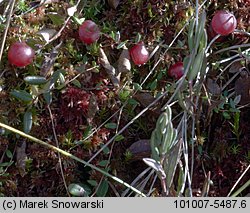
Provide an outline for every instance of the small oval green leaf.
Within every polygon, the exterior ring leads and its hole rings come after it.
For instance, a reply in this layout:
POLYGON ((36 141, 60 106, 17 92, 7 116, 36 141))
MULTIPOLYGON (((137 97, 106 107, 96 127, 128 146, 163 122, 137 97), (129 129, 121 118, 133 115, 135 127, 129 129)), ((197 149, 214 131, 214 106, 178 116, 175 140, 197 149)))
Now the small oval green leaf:
POLYGON ((104 167, 108 165, 109 163, 109 161, 107 160, 103 160, 99 162, 98 165, 102 167, 104 167))
POLYGON ((70 184, 68 187, 68 189, 69 193, 73 195, 74 196, 81 197, 85 197, 87 194, 86 190, 80 185, 78 184, 70 184))
POLYGON ((39 76, 28 76, 24 78, 24 82, 25 81, 30 84, 33 85, 39 85, 44 84, 48 81, 47 80, 45 77, 39 76))
POLYGON ((81 84, 80 81, 79 81, 76 79, 72 81, 73 84, 79 88, 81 88, 81 84))
POLYGON ((14 90, 10 92, 11 95, 19 100, 26 102, 32 101, 32 95, 27 92, 23 90, 14 90))
POLYGON ((117 124, 115 123, 109 123, 105 124, 105 127, 108 129, 116 129, 117 128, 117 124))
POLYGON ((23 122, 23 128, 25 129, 23 129, 25 133, 29 133, 32 127, 32 123, 33 121, 32 116, 32 112, 30 111, 26 111, 24 115, 23 122))
POLYGON ((13 159, 13 155, 12 152, 8 149, 6 151, 6 156, 11 159, 12 157, 13 159))

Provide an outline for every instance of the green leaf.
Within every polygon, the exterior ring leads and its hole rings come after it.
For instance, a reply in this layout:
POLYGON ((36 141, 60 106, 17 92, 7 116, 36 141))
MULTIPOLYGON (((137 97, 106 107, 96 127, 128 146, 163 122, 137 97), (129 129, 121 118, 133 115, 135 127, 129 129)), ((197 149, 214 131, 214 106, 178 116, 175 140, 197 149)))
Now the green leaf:
POLYGON ((59 26, 63 24, 64 22, 64 18, 58 14, 56 13, 51 13, 47 15, 49 16, 49 17, 53 23, 55 25, 59 26))
POLYGON ((133 98, 129 98, 128 100, 128 104, 135 106, 139 104, 138 101, 137 101, 134 99, 133 98))
POLYGON ((225 111, 224 110, 223 115, 224 118, 229 120, 230 118, 231 120, 231 117, 229 113, 225 111))
POLYGON ((90 185, 95 187, 96 186, 98 185, 97 181, 93 180, 87 180, 87 181, 90 185))
POLYGON ((142 36, 140 33, 137 33, 135 41, 137 43, 141 40, 142 36))
POLYGON ((109 123, 105 124, 105 127, 108 129, 116 129, 117 128, 117 124, 115 123, 109 123))
POLYGON ((6 162, 0 163, 0 167, 7 167, 12 165, 14 161, 9 161, 11 162, 6 162))
POLYGON ((172 122, 167 125, 167 130, 163 136, 161 148, 161 154, 164 155, 169 152, 170 148, 171 149, 173 134, 174 134, 174 130, 173 127, 172 122))
POLYGON ((204 47, 206 50, 207 45, 207 41, 208 37, 207 39, 207 33, 205 29, 204 29, 202 34, 201 41, 200 39, 199 51, 203 49, 204 47))
POLYGON ((183 183, 184 185, 185 177, 184 172, 182 167, 179 167, 179 174, 178 179, 177 190, 177 194, 179 194, 181 189, 182 189, 183 183))
POLYGON ((92 126, 87 126, 85 130, 84 129, 83 137, 81 138, 85 138, 89 136, 92 132, 92 126))
POLYGON ((105 197, 108 191, 108 186, 109 188, 108 181, 107 180, 103 180, 100 185, 96 193, 98 197, 105 197))
POLYGON ((191 81, 196 77, 199 72, 200 72, 204 57, 205 53, 205 48, 203 48, 198 54, 195 58, 193 65, 191 70, 189 71, 188 76, 189 81, 191 81))
POLYGON ((11 95, 19 100, 26 102, 28 102, 32 101, 32 95, 27 92, 23 90, 14 90, 10 92, 11 95))
POLYGON ((166 112, 163 112, 159 117, 156 124, 156 129, 157 133, 161 138, 164 133, 165 133, 166 129, 166 125, 168 124, 169 120, 168 116, 166 112))
POLYGON ((157 131, 155 130, 154 129, 151 135, 150 143, 151 149, 152 158, 156 161, 159 162, 160 160, 160 155, 158 145, 159 145, 161 141, 159 139, 158 141, 157 135, 157 131))
POLYGON ((12 152, 8 149, 6 151, 6 156, 11 159, 12 157, 13 159, 13 155, 12 152))
POLYGON ((28 111, 25 112, 23 120, 23 128, 24 132, 28 134, 30 131, 32 127, 32 123, 33 121, 32 116, 32 112, 28 110, 28 111))
POLYGON ((81 197, 85 197, 87 196, 87 192, 86 191, 81 185, 77 184, 70 184, 68 187, 68 189, 69 193, 73 195, 74 196, 81 197))
POLYGON ((109 163, 109 161, 107 160, 103 160, 99 162, 98 165, 102 167, 104 167, 108 165, 109 163))
POLYGON ((76 86, 76 87, 81 88, 81 83, 76 79, 71 82, 76 86))
POLYGON ((194 46, 194 32, 195 20, 196 19, 192 18, 189 25, 188 32, 188 44, 190 52, 193 50, 194 46))
POLYGON ((127 41, 127 40, 120 43, 119 44, 117 47, 117 49, 120 49, 126 46, 127 41))
POLYGON ((156 78, 152 83, 151 82, 149 86, 150 90, 155 90, 156 89, 158 80, 156 78))
POLYGON ((124 139, 124 136, 120 135, 117 135, 114 140, 115 141, 117 142, 120 141, 124 139))
POLYGON ((102 150, 104 154, 109 154, 110 153, 110 149, 107 147, 106 147, 102 150))
POLYGON ((81 25, 85 20, 85 18, 81 18, 79 19, 78 17, 74 16, 72 17, 74 21, 75 22, 79 25, 81 25))
POLYGON ((175 146, 173 146, 167 156, 167 160, 165 161, 164 170, 164 171, 168 171, 167 174, 166 180, 167 184, 168 187, 170 188, 172 184, 176 169, 178 163, 181 155, 181 150, 182 140, 179 140, 178 143, 175 144, 175 146))
POLYGON ((61 84, 65 84, 65 78, 62 72, 60 72, 59 75, 59 80, 61 84))
POLYGON ((45 100, 48 105, 52 103, 52 92, 46 92, 42 94, 44 95, 43 96, 45 100))
POLYGON ((47 80, 45 77, 39 76, 28 76, 24 78, 24 82, 25 81, 30 84, 33 85, 39 85, 44 84, 48 81, 47 80))
POLYGON ((141 85, 137 83, 133 83, 134 89, 140 91, 142 90, 142 86, 141 85))
POLYGON ((200 42, 202 38, 204 32, 206 19, 206 14, 204 10, 203 12, 199 18, 199 24, 198 22, 199 27, 198 25, 198 30, 195 34, 195 38, 194 42, 197 44, 200 44, 200 42))

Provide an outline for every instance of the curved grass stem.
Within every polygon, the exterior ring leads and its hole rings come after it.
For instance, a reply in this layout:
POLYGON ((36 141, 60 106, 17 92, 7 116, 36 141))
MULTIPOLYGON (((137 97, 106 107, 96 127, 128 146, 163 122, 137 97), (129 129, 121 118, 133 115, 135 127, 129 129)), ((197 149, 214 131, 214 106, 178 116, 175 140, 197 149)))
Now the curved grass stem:
POLYGON ((141 196, 145 197, 147 196, 140 191, 130 185, 122 180, 114 176, 95 166, 63 150, 59 148, 45 142, 39 139, 25 133, 19 130, 7 125, 0 122, 0 127, 1 127, 19 135, 28 139, 36 143, 46 147, 57 152, 61 154, 77 161, 103 174, 115 181, 123 185, 136 193, 141 196))

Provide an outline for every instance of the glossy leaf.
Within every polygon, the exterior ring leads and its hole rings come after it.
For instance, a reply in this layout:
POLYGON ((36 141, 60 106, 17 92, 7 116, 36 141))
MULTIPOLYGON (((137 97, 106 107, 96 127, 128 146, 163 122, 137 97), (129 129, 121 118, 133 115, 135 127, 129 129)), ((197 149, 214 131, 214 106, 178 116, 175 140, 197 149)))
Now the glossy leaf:
POLYGON ((30 131, 32 127, 32 123, 33 121, 32 116, 32 112, 28 110, 28 111, 25 112, 23 119, 23 128, 24 132, 28 134, 30 131))
POLYGON ((33 85, 39 85, 44 84, 48 81, 47 80, 45 77, 39 76, 28 76, 24 78, 24 82, 25 81, 30 84, 33 85))
POLYGON ((81 185, 77 184, 73 184, 75 183, 71 184, 68 186, 68 190, 71 195, 79 197, 85 197, 87 196, 87 192, 86 191, 81 185))
POLYGON ((27 92, 23 90, 12 90, 14 91, 10 92, 11 95, 19 100, 26 102, 28 102, 32 101, 32 95, 27 92))

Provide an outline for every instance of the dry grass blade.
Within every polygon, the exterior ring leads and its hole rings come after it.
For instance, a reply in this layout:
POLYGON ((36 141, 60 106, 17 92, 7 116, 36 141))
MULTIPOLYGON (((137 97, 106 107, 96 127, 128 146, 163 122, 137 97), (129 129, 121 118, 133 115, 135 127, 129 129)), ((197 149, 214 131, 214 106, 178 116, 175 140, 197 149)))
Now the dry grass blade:
POLYGON ((146 197, 146 195, 140 191, 129 184, 120 179, 93 165, 61 149, 45 142, 32 136, 25 133, 21 131, 7 125, 0 122, 0 127, 4 128, 19 135, 28 139, 36 143, 46 147, 50 149, 58 152, 63 155, 75 160, 85 165, 90 167, 90 168, 95 170, 105 175, 115 181, 123 185, 141 196, 146 197))

